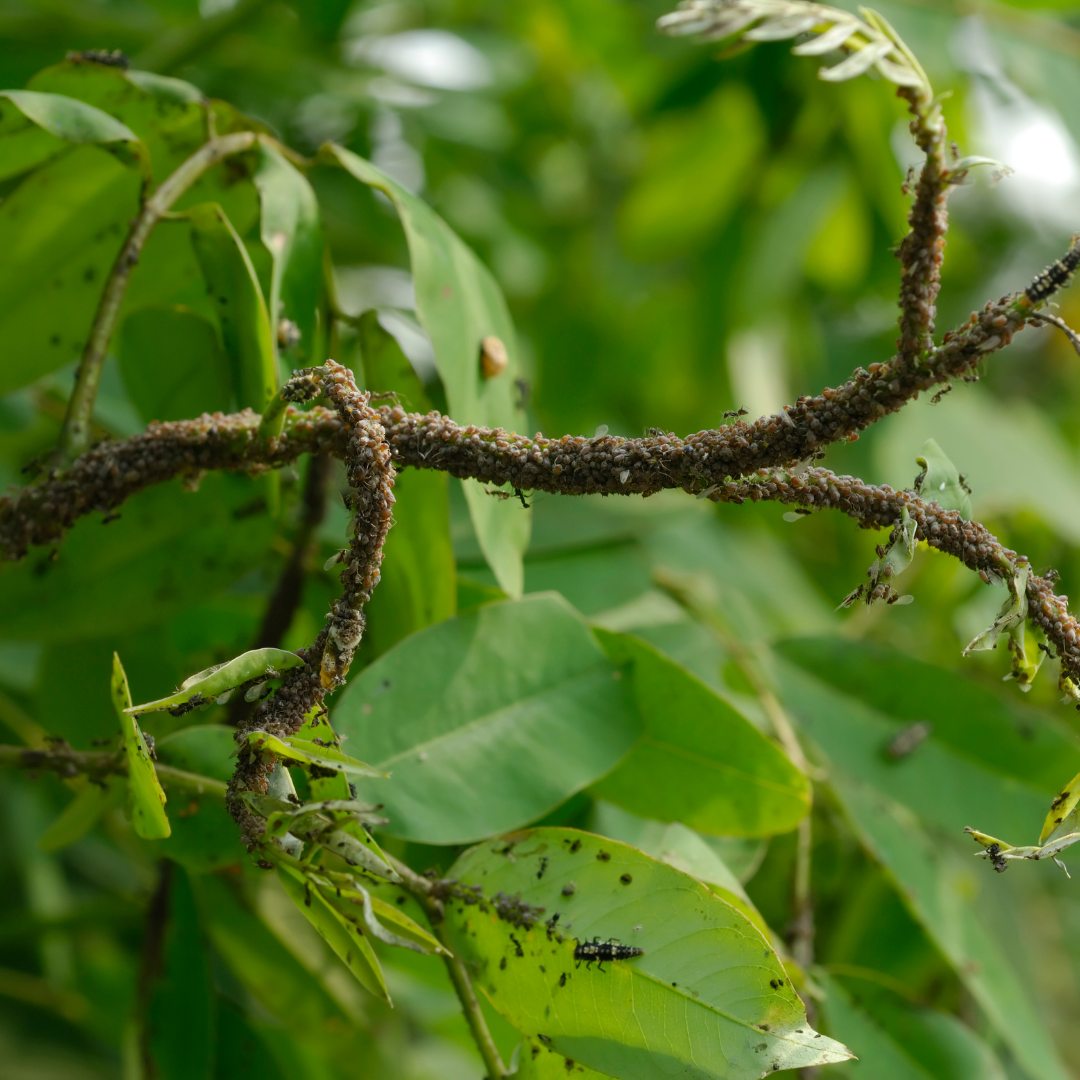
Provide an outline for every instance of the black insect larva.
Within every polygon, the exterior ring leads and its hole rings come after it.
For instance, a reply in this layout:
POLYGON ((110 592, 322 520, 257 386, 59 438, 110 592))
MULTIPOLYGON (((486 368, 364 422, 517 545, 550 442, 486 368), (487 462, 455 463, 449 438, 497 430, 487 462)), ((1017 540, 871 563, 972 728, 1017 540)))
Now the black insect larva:
POLYGON ((602 963, 627 959, 643 955, 645 950, 639 948, 620 944, 611 939, 605 943, 594 937, 592 941, 578 942, 574 951, 574 958, 578 963, 578 967, 583 960, 588 970, 592 962, 597 962, 602 972, 602 963))
POLYGON ((1080 240, 1074 238, 1073 244, 1063 258, 1056 261, 1037 275, 1030 286, 1025 291, 1025 296, 1031 304, 1038 303, 1048 298, 1058 289, 1067 283, 1080 264, 1080 240))

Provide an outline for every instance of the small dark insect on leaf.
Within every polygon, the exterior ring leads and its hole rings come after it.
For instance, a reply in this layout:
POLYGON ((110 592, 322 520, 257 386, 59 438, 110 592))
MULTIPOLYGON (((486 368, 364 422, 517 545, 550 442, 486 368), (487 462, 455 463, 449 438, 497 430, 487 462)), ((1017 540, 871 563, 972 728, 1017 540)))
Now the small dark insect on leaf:
POLYGON ((1008 868, 1008 864, 1001 852, 1000 846, 995 842, 986 850, 994 869, 998 873, 1004 873, 1008 868))
POLYGON ((591 941, 582 942, 578 941, 574 951, 574 958, 580 967, 581 962, 585 962, 587 970, 593 962, 597 962, 599 971, 603 971, 602 963, 624 960, 643 955, 645 950, 636 947, 623 945, 612 939, 606 942, 602 942, 595 936, 591 941))
POLYGON ((568 973, 564 972, 560 975, 559 984, 560 987, 565 987, 568 976, 568 973))
POLYGON ((933 730, 933 725, 927 721, 919 721, 903 728, 886 746, 885 753, 888 758, 893 761, 898 761, 915 752, 930 735, 933 730))

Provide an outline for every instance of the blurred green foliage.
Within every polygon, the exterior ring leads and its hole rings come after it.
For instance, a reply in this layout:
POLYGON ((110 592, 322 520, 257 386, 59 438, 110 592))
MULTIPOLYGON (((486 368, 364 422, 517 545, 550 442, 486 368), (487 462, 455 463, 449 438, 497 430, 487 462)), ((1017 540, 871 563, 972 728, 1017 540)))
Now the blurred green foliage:
MULTIPOLYGON (((909 147, 902 105, 881 81, 826 85, 782 46, 759 46, 730 56, 653 33, 666 2, 437 0, 0 0, 0 86, 76 95, 67 50, 122 49, 137 68, 184 80, 214 98, 219 133, 250 117, 306 156, 334 139, 431 204, 488 265, 510 304, 525 378, 506 403, 545 434, 711 429, 727 409, 769 410, 891 355, 909 147)), ((535 499, 523 591, 560 593, 601 635, 554 599, 541 598, 565 653, 541 660, 609 672, 635 654, 634 686, 604 690, 612 734, 597 762, 567 742, 575 770, 513 789, 491 831, 530 823, 581 827, 637 846, 711 883, 782 939, 792 919, 796 834, 787 830, 804 789, 784 790, 771 815, 706 802, 709 768, 760 761, 767 726, 758 680, 772 684, 829 783, 816 786, 812 817, 818 1026, 862 1057, 825 1074, 895 1078, 1063 1077, 1080 1070, 1080 899, 1056 868, 1034 864, 997 877, 962 844, 964 825, 1033 840, 1051 796, 1077 769, 1077 717, 1058 704, 1052 671, 1019 696, 1001 650, 960 659, 961 648, 993 619, 1003 595, 943 556, 922 548, 902 579, 913 605, 832 611, 874 558, 875 538, 825 514, 791 524, 774 505, 716 508, 665 494, 644 502, 535 499), (741 743, 664 782, 641 747, 603 779, 643 723, 672 743, 697 741, 702 712, 741 743), (897 762, 884 749, 909 723, 932 721, 928 743, 897 762), (701 601, 692 611, 656 585, 657 573, 687 582, 701 601), (709 703, 691 717, 664 714, 698 698, 709 703), (675 843, 675 816, 701 830, 675 843), (632 691, 643 717, 621 714, 632 691)), ((165 1080, 261 1074, 331 1080, 475 1076, 481 1066, 440 962, 377 945, 395 1010, 364 994, 273 879, 251 867, 217 804, 171 793, 169 841, 138 841, 115 801, 100 801, 101 823, 63 850, 37 844, 73 796, 62 782, 6 773, 0 790, 0 1074, 37 1080, 141 1076, 145 1045, 165 1080)), ((242 476, 208 476, 197 495, 170 484, 131 499, 115 524, 87 518, 53 556, 41 550, 0 574, 0 723, 7 743, 40 729, 84 749, 116 732, 108 678, 113 650, 122 656, 135 701, 160 698, 193 673, 250 649, 295 534, 305 465, 280 474, 280 490, 242 476)), ((267 153, 255 180, 213 172, 186 196, 216 251, 191 245, 187 225, 162 224, 134 276, 94 413, 98 434, 130 435, 146 424, 258 400, 227 365, 246 349, 262 373, 330 348, 412 408, 456 406, 419 327, 406 236, 388 202, 338 168, 309 175, 340 307, 360 320, 329 342, 311 319, 295 346, 264 339, 231 344, 201 279, 211 254, 229 270, 224 288, 310 309, 320 254, 311 221, 275 218, 267 190, 289 173, 267 153)), ((926 65, 961 151, 1002 158, 1016 175, 954 191, 938 332, 1001 293, 1020 288, 1064 247, 1080 206, 1080 4, 964 4, 891 1, 877 4, 926 65)), ((59 157, 53 135, 32 135, 0 173, 0 326, 5 338, 0 405, 0 483, 20 484, 24 466, 55 443, 83 332, 122 236, 90 229, 94 215, 134 215, 144 162, 111 132, 59 157), (28 183, 52 187, 51 214, 27 217, 41 192, 18 184, 29 160, 44 162, 28 183), (24 248, 42 265, 40 279, 18 272, 24 248), (42 334, 61 309, 64 334, 42 334)), ((830 468, 905 488, 932 437, 972 486, 974 514, 1014 549, 1061 570, 1066 592, 1080 580, 1080 364, 1063 336, 1031 328, 937 406, 921 400, 827 455, 830 468)), ((405 475, 383 578, 339 726, 367 761, 379 691, 444 639, 493 617, 507 578, 488 568, 459 485, 429 473, 405 475)), ((204 139, 201 110, 179 83, 133 88, 119 78, 95 103, 140 135, 158 181, 204 139)), ((225 779, 228 713, 219 708, 195 718, 145 717, 163 763, 225 779)), ((419 869, 453 864, 474 822, 411 820, 404 804, 384 846, 419 869)), ((310 643, 338 586, 331 572, 309 573, 283 648, 310 643)), ((343 544, 345 514, 335 500, 316 537, 319 564, 343 544)), ((528 696, 527 681, 503 668, 491 679, 507 710, 528 696)), ((520 1035, 484 1002, 496 1041, 508 1062, 520 1035)), ((386 756, 419 747, 423 735, 395 729, 386 756)), ((508 779, 519 747, 486 747, 508 779)), ((1080 289, 1060 297, 1060 315, 1080 323, 1080 289)), ((551 1067, 525 1043, 523 1074, 551 1067)), ((481 714, 480 696, 463 702, 454 724, 481 714)), ((3 105, 0 135, 23 122, 3 105)))

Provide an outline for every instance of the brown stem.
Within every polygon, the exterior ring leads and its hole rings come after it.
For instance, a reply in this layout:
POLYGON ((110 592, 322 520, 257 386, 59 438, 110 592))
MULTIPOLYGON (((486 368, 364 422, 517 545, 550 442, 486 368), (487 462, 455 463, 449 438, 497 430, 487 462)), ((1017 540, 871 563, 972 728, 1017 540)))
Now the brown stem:
POLYGON ((158 1076, 152 1053, 147 1023, 149 1007, 155 985, 162 973, 164 958, 165 942, 170 915, 170 895, 173 873, 173 863, 167 859, 161 859, 158 883, 149 903, 146 914, 138 984, 139 991, 136 1004, 136 1025, 145 1078, 158 1076))
POLYGON ((404 888, 413 895, 424 909, 435 935, 447 951, 443 959, 460 1002, 471 1033, 487 1069, 488 1080, 501 1080, 509 1074, 487 1025, 466 965, 453 952, 446 929, 442 902, 432 895, 433 881, 418 874, 397 859, 387 855, 388 860, 402 878, 404 888))
POLYGON ((247 149, 255 143, 256 135, 252 132, 241 132, 211 139, 176 169, 143 205, 113 266, 94 317, 80 363, 59 440, 60 459, 67 464, 86 450, 90 442, 92 412, 109 343, 113 334, 129 278, 154 227, 180 196, 201 176, 224 157, 247 149))

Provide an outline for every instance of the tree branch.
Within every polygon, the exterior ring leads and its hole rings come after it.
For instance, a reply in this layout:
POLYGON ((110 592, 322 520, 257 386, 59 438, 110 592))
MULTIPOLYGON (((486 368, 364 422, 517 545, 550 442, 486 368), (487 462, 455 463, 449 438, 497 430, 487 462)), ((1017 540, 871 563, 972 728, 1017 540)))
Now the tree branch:
POLYGON ((257 136, 252 132, 239 132, 210 140, 176 169, 143 205, 114 264, 98 305, 81 359, 59 440, 60 459, 67 464, 87 449, 90 439, 92 414, 102 369, 130 276, 154 227, 183 193, 210 168, 226 156, 245 150, 254 144, 257 136))

